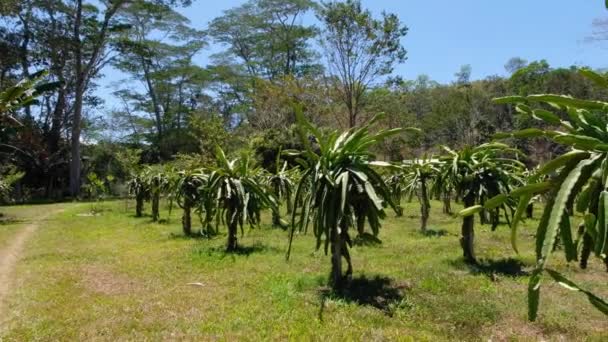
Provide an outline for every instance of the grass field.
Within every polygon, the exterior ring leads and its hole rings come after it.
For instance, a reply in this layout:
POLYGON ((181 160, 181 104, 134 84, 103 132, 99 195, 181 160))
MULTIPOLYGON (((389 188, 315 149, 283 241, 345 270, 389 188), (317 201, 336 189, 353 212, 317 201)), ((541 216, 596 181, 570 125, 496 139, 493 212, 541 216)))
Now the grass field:
MULTIPOLYGON (((406 204, 405 216, 397 219, 390 214, 380 234, 382 245, 358 246, 352 250, 355 272, 351 292, 341 297, 329 295, 325 286, 330 263, 322 251, 314 252, 314 237, 301 235, 296 237, 290 262, 285 260, 287 233, 271 228, 269 214, 260 229, 247 230, 239 242, 244 247, 239 254, 224 254, 225 234, 211 240, 182 237, 178 210, 174 210, 169 222, 151 223, 149 218, 134 218, 132 210, 125 212, 125 201, 103 203, 104 211, 100 216, 82 216, 90 210, 91 204, 62 204, 65 210, 40 224, 15 269, 16 276, 7 305, 7 320, 0 331, 0 340, 10 341, 39 340, 256 340, 485 340, 608 340, 608 321, 580 296, 546 280, 543 284, 540 316, 536 323, 527 322, 526 291, 529 271, 534 259, 532 249, 535 220, 530 220, 521 228, 520 241, 521 256, 517 256, 510 247, 508 226, 501 225, 495 233, 477 224, 477 253, 486 267, 471 269, 462 262, 458 241, 459 219, 442 214, 440 204, 434 201, 429 226, 436 234, 425 236, 417 232, 419 208, 416 203, 406 204)), ((607 275, 601 264, 594 259, 587 271, 563 264, 561 254, 551 265, 606 298, 607 275)), ((0 208, 11 219, 0 224, 0 249, 24 223, 52 207, 40 206, 0 208)), ((166 209, 160 217, 168 218, 166 209)))

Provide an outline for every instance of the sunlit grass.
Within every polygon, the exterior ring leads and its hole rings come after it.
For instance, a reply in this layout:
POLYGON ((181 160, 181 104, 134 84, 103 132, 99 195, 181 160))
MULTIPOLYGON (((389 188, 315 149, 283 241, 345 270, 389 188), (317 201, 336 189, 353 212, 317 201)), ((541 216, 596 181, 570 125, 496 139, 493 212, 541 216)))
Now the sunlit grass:
MULTIPOLYGON (((387 218, 380 235, 381 245, 354 247, 352 251, 356 289, 351 297, 338 297, 327 293, 326 284, 330 266, 329 257, 314 249, 315 239, 310 235, 298 235, 295 239, 290 262, 285 261, 287 232, 270 227, 271 217, 267 212, 261 228, 247 231, 238 241, 243 248, 240 254, 224 254, 225 234, 212 239, 182 237, 178 208, 167 223, 153 224, 149 217, 134 219, 132 208, 126 213, 124 200, 102 204, 105 209, 100 216, 76 216, 90 210, 90 204, 65 204, 66 211, 42 225, 28 245, 24 259, 18 265, 14 292, 9 302, 9 322, 0 337, 7 340, 81 340, 85 339, 122 340, 196 339, 253 340, 292 338, 326 340, 414 339, 419 340, 497 340, 513 337, 521 339, 559 339, 608 338, 606 329, 598 330, 606 319, 579 296, 547 281, 544 285, 540 317, 537 323, 526 322, 526 289, 528 277, 523 275, 533 262, 533 234, 536 220, 530 220, 521 228, 520 241, 521 256, 516 255, 510 247, 508 226, 500 225, 495 233, 477 224, 477 254, 486 267, 472 270, 463 263, 458 238, 460 219, 442 214, 440 202, 433 202, 428 228, 441 234, 426 237, 419 233, 418 203, 406 204, 404 218, 387 218), (520 273, 518 263, 525 265, 520 273)), ((586 272, 566 265, 556 259, 555 267, 605 296, 606 272, 596 260, 586 272)), ((30 208, 12 207, 11 213, 29 215, 30 208)), ((9 224, 0 227, 0 233, 14 228, 9 224)), ((166 209, 160 217, 167 219, 166 209)))

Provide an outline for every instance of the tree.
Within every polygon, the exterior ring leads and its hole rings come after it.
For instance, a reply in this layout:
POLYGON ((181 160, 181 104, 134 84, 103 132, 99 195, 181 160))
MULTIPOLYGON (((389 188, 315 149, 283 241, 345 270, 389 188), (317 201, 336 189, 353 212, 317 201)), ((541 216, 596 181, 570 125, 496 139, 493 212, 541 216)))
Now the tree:
POLYGON ((420 228, 422 233, 426 233, 427 224, 431 209, 430 198, 429 184, 439 172, 439 170, 436 165, 437 161, 425 158, 404 162, 403 170, 404 176, 404 190, 406 194, 415 194, 420 202, 421 214, 421 224, 420 228))
POLYGON ((239 227, 243 233, 243 226, 246 221, 251 226, 259 225, 260 220, 260 213, 263 208, 269 207, 274 212, 278 212, 278 205, 275 198, 266 192, 263 186, 259 181, 257 175, 259 170, 253 168, 247 155, 231 160, 227 159, 222 149, 218 146, 216 150, 216 167, 211 168, 206 189, 206 221, 211 222, 214 218, 218 223, 223 219, 228 229, 228 234, 226 252, 234 252, 238 250, 237 236, 239 227))
MULTIPOLYGON (((477 263, 474 246, 474 214, 479 212, 484 224, 486 210, 493 210, 497 211, 502 208, 507 218, 507 207, 503 202, 496 206, 489 200, 497 196, 505 196, 511 190, 513 182, 512 180, 513 174, 518 174, 525 166, 515 159, 509 158, 508 154, 518 154, 517 150, 510 148, 506 144, 492 143, 487 143, 474 148, 466 147, 458 152, 445 147, 443 149, 448 153, 439 160, 447 165, 442 172, 446 173, 441 177, 452 179, 449 182, 455 186, 456 195, 462 199, 465 209, 460 214, 463 218, 460 241, 465 262, 473 264, 477 263)), ((493 229, 498 223, 496 215, 493 221, 493 229)))
POLYGON ((262 78, 270 80, 278 80, 284 76, 305 74, 318 68, 314 62, 315 55, 308 42, 316 35, 315 27, 301 24, 301 19, 308 11, 314 7, 314 2, 310 0, 251 0, 240 6, 227 10, 223 15, 215 19, 210 23, 208 32, 216 42, 226 45, 229 49, 222 54, 237 58, 244 66, 248 76, 262 78))
POLYGON ((328 71, 336 83, 336 87, 339 91, 341 100, 348 110, 348 127, 354 127, 360 122, 359 115, 364 103, 364 95, 370 85, 380 77, 390 74, 395 64, 404 62, 406 58, 406 52, 401 43, 401 39, 406 35, 408 28, 402 25, 398 17, 394 14, 383 13, 380 19, 373 18, 371 12, 362 8, 360 0, 348 0, 344 2, 335 1, 323 3, 318 11, 317 16, 322 25, 319 40, 327 60, 328 71))
POLYGON ((519 70, 527 66, 528 64, 527 60, 523 59, 519 57, 514 57, 510 59, 509 59, 505 65, 505 69, 508 73, 512 75, 513 74, 519 70))
POLYGON ((72 119, 71 140, 70 183, 71 194, 75 197, 80 194, 81 180, 81 127, 84 99, 85 94, 91 81, 99 72, 106 60, 105 50, 111 30, 112 20, 120 8, 127 3, 127 0, 120 0, 104 3, 107 7, 101 12, 103 13, 101 21, 97 20, 97 9, 90 11, 90 7, 81 0, 76 0, 72 25, 72 51, 74 62, 74 106, 72 119))
MULTIPOLYGON (((608 120, 606 114, 607 102, 579 99, 564 95, 540 94, 536 95, 503 97, 495 100, 499 104, 516 103, 518 111, 554 128, 533 128, 500 135, 504 137, 544 137, 566 147, 566 152, 541 166, 527 185, 512 191, 508 197, 519 199, 519 205, 512 221, 513 247, 517 252, 516 236, 517 226, 525 210, 533 196, 540 193, 548 193, 547 202, 537 229, 536 240, 536 266, 530 278, 528 292, 529 320, 536 320, 540 298, 540 283, 545 273, 566 288, 580 292, 599 310, 608 315, 608 302, 547 267, 558 238, 563 246, 566 262, 577 260, 579 248, 582 265, 586 265, 586 260, 592 252, 608 266, 608 230, 606 215, 608 208, 607 175, 608 169, 607 151, 608 141, 608 120), (569 210, 570 203, 575 204, 576 211, 584 216, 579 228, 579 236, 573 240, 569 210), (551 107, 539 107, 542 103, 551 107), (543 181, 543 177, 550 177, 548 181, 543 181), (543 108, 554 108, 551 111, 543 108)), ((579 72, 600 88, 608 89, 608 79, 604 76, 587 69, 583 69, 579 72)))
POLYGON ((191 213, 193 208, 200 207, 205 200, 204 192, 204 188, 207 184, 208 177, 200 168, 199 170, 187 171, 180 171, 178 177, 178 181, 175 188, 176 192, 176 197, 178 205, 183 209, 182 224, 184 235, 188 236, 192 235, 191 213))
POLYGON ((150 192, 152 221, 155 222, 159 220, 160 216, 160 201, 161 195, 169 191, 171 183, 170 182, 170 172, 161 165, 149 166, 144 181, 145 181, 150 192))
MULTIPOLYGON (((266 177, 266 182, 272 194, 279 202, 284 201, 287 207, 287 214, 291 214, 293 207, 292 196, 294 184, 293 180, 296 169, 287 170, 288 163, 285 160, 281 166, 281 151, 279 150, 275 164, 275 170, 273 173, 269 173, 266 177)), ((287 228, 287 223, 282 221, 278 213, 273 212, 273 225, 284 228, 287 228)))
POLYGON ((140 217, 143 215, 144 205, 145 201, 150 198, 150 189, 147 180, 148 176, 147 173, 148 169, 142 171, 138 174, 131 178, 128 183, 128 188, 131 195, 135 196, 136 204, 136 208, 135 217, 140 217))
POLYGON ((298 121, 302 143, 307 149, 301 153, 304 171, 297 187, 294 202, 298 208, 293 211, 290 243, 288 259, 295 230, 305 231, 311 220, 318 249, 323 243, 326 255, 331 248, 332 271, 330 283, 336 291, 344 287, 344 280, 352 276, 352 267, 349 248, 352 243, 349 233, 349 228, 367 219, 374 235, 379 233, 381 219, 385 217, 384 207, 389 204, 397 213, 397 208, 393 202, 390 191, 374 167, 387 167, 391 164, 375 161, 369 149, 384 138, 400 133, 403 129, 382 130, 377 133, 370 133, 370 127, 383 117, 379 115, 360 128, 353 128, 339 135, 337 131, 324 134, 305 120, 302 113, 298 111, 298 121), (319 153, 315 152, 308 138, 309 133, 318 145, 319 153), (348 264, 346 275, 342 275, 342 260, 343 256, 348 264))
POLYGON ((403 209, 401 206, 401 201, 403 197, 405 192, 404 185, 404 174, 401 169, 386 177, 384 181, 388 188, 389 188, 392 199, 395 204, 397 208, 396 216, 400 218, 403 214, 403 209))
MULTIPOLYGON (((179 138, 184 136, 183 131, 188 126, 190 114, 196 109, 205 85, 209 78, 208 72, 192 63, 192 59, 205 45, 203 32, 191 28, 187 19, 167 5, 138 1, 122 11, 119 17, 124 25, 130 27, 121 32, 114 44, 119 53, 112 61, 115 67, 131 76, 132 80, 141 82, 144 92, 139 91, 131 86, 118 90, 117 94, 123 101, 125 113, 130 116, 149 116, 154 128, 149 140, 156 148, 159 154, 158 158, 162 160, 176 153, 176 148, 180 143, 179 138)), ((191 141, 185 144, 191 145, 191 141)))

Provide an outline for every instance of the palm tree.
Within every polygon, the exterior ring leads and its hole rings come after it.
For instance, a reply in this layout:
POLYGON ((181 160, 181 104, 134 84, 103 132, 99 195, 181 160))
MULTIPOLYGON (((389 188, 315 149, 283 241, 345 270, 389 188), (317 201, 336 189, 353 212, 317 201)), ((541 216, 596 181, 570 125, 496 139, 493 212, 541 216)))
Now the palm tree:
POLYGON ((389 205, 397 211, 389 189, 374 167, 391 166, 387 163, 375 161, 369 149, 387 137, 400 133, 402 129, 381 130, 377 133, 370 133, 370 127, 380 119, 380 114, 362 128, 353 128, 341 134, 336 131, 324 134, 305 120, 301 112, 297 111, 300 137, 307 151, 290 153, 299 155, 304 171, 296 190, 295 202, 298 207, 293 213, 290 241, 287 257, 289 257, 294 230, 305 230, 311 221, 319 249, 323 243, 326 255, 331 248, 331 284, 335 290, 343 289, 344 281, 352 276, 352 264, 348 248, 352 245, 348 228, 367 219, 374 235, 379 234, 380 222, 385 216, 384 208, 389 205), (343 256, 348 264, 346 275, 342 275, 342 260, 343 256), (318 154, 314 149, 309 140, 309 134, 318 146, 318 154), (307 186, 309 191, 303 191, 307 186))
MULTIPOLYGON (((512 223, 513 248, 517 251, 516 237, 517 225, 530 201, 537 194, 548 193, 546 204, 537 229, 536 240, 537 265, 530 278, 528 292, 529 320, 536 320, 539 303, 541 278, 546 271, 555 281, 585 295, 593 306, 608 315, 608 302, 581 287, 557 272, 546 267, 559 236, 567 262, 577 260, 579 247, 581 251, 580 260, 582 266, 586 266, 587 258, 592 253, 608 265, 608 177, 608 102, 577 99, 564 95, 541 94, 542 95, 514 96, 496 99, 495 103, 517 103, 517 111, 544 123, 549 129, 531 128, 516 132, 500 134, 500 137, 526 138, 531 137, 545 137, 568 148, 567 152, 541 166, 530 179, 527 185, 512 191, 509 197, 520 199, 512 223), (572 204, 584 218, 577 239, 573 240, 568 207, 572 204), (539 104, 558 110, 557 113, 544 109, 532 109, 531 106, 539 104), (543 177, 550 177, 545 182, 543 177)), ((608 89, 608 79, 604 76, 583 68, 581 74, 605 90, 608 89)))
POLYGON ((196 170, 188 171, 182 171, 178 173, 177 182, 175 188, 176 193, 175 196, 177 204, 183 209, 182 222, 182 226, 184 235, 188 236, 192 235, 192 228, 191 215, 192 209, 201 205, 204 201, 204 188, 207 183, 208 177, 201 168, 196 170))
POLYGON ((420 202, 421 214, 421 224, 420 228, 422 233, 426 233, 427 224, 431 207, 430 203, 429 182, 432 181, 439 172, 437 165, 437 161, 432 159, 417 159, 410 161, 405 161, 403 166, 404 180, 404 190, 406 194, 412 195, 416 195, 420 202))
MULTIPOLYGON (((446 147, 443 147, 447 154, 439 159, 446 165, 445 176, 450 178, 449 182, 455 186, 456 195, 462 198, 463 204, 466 209, 461 212, 463 218, 460 242, 463 252, 463 257, 467 263, 477 264, 474 248, 474 214, 478 212, 485 216, 484 205, 488 200, 498 195, 505 196, 511 189, 513 182, 513 174, 519 174, 524 167, 523 163, 513 159, 505 157, 509 154, 517 154, 518 151, 503 144, 495 143, 481 145, 477 147, 466 147, 459 151, 454 151, 446 147)), ((491 201, 485 209, 498 211, 499 207, 503 209, 508 220, 506 201, 499 206, 494 206, 491 201)), ((498 223, 498 216, 494 215, 493 229, 498 223)))
POLYGON ((205 190, 208 194, 205 199, 206 214, 206 222, 211 222, 214 218, 218 223, 223 219, 228 228, 227 252, 235 252, 238 248, 237 239, 238 227, 243 234, 243 225, 246 221, 251 226, 259 226, 261 210, 268 207, 274 212, 278 212, 278 206, 275 198, 266 192, 258 178, 259 170, 251 166, 247 155, 228 161, 222 149, 218 146, 216 150, 216 167, 211 169, 205 190))

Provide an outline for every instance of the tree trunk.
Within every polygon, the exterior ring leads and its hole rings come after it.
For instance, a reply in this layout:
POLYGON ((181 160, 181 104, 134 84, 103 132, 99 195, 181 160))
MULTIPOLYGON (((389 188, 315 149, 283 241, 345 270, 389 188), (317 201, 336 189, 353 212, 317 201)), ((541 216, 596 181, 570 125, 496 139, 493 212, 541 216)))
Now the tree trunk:
POLYGON ((500 215, 499 208, 494 208, 490 213, 492 229, 494 231, 499 224, 500 219, 500 215))
MULTIPOLYGON (((474 215, 470 215, 463 218, 461 230, 461 235, 460 242, 463 252, 463 256, 466 263, 472 264, 476 264, 477 262, 475 255, 474 248, 474 215)), ((469 195, 463 199, 465 209, 475 204, 474 198, 469 195)))
POLYGON ((237 233, 238 229, 236 220, 232 220, 235 222, 229 221, 228 224, 228 235, 227 248, 227 252, 232 252, 236 251, 238 247, 237 240, 237 233))
POLYGON ((152 197, 152 221, 154 222, 158 221, 159 217, 159 208, 160 194, 158 193, 154 193, 152 197))
POLYGON ((83 67, 82 54, 82 49, 80 37, 80 27, 82 20, 82 1, 78 0, 77 5, 76 14, 74 24, 74 32, 75 47, 74 51, 75 59, 75 87, 74 110, 72 121, 71 142, 70 180, 70 192, 72 197, 75 198, 79 196, 81 183, 81 162, 80 145, 81 123, 85 86, 85 71, 83 67))
POLYGON ((192 233, 191 228, 191 209, 190 204, 185 201, 183 209, 182 224, 184 235, 189 236, 191 236, 192 233))
POLYGON ((106 10, 104 14, 104 19, 101 25, 100 30, 93 41, 91 50, 87 49, 86 54, 81 39, 81 33, 83 2, 82 0, 76 0, 76 12, 74 16, 73 27, 73 52, 75 61, 74 66, 75 82, 74 105, 74 111, 72 121, 71 151, 70 172, 70 189, 72 197, 76 197, 80 195, 81 179, 81 157, 80 144, 81 126, 84 95, 91 77, 95 76, 96 71, 95 69, 99 62, 100 54, 106 43, 109 26, 112 18, 121 6, 122 2, 118 1, 114 2, 109 2, 110 6, 106 10), (84 56, 88 57, 88 61, 83 60, 84 56))
POLYGON ((282 225, 280 221, 280 216, 278 212, 273 210, 272 213, 272 222, 273 226, 278 227, 282 227, 282 225))
POLYGON ((143 213, 144 203, 144 198, 142 194, 137 194, 136 197, 136 212, 135 216, 137 217, 141 217, 143 213))
POLYGON ((447 193, 444 193, 442 197, 443 203, 443 213, 451 215, 452 214, 451 205, 451 198, 450 194, 446 192, 447 193))
POLYGON ((331 239, 331 260, 332 264, 331 273, 331 285, 334 290, 338 290, 342 289, 343 285, 342 270, 342 254, 343 242, 342 235, 338 233, 338 227, 332 227, 330 239, 331 239))
POLYGON ((533 214, 534 208, 533 203, 529 203, 526 209, 526 216, 528 219, 532 219, 533 218, 533 214))
POLYGON ((292 196, 286 196, 286 206, 287 214, 292 214, 293 210, 293 203, 291 197, 292 196))
POLYGON ((586 269, 588 264, 588 260, 591 254, 593 246, 593 240, 586 232, 583 236, 582 246, 580 258, 579 263, 581 269, 586 269))
POLYGON ((357 217, 357 226, 358 236, 361 237, 365 232, 365 216, 361 215, 357 217))
POLYGON ((427 224, 429 216, 430 203, 428 197, 426 181, 422 181, 420 191, 421 193, 419 199, 420 199, 421 215, 421 228, 420 228, 422 233, 426 233, 427 229, 427 224))

